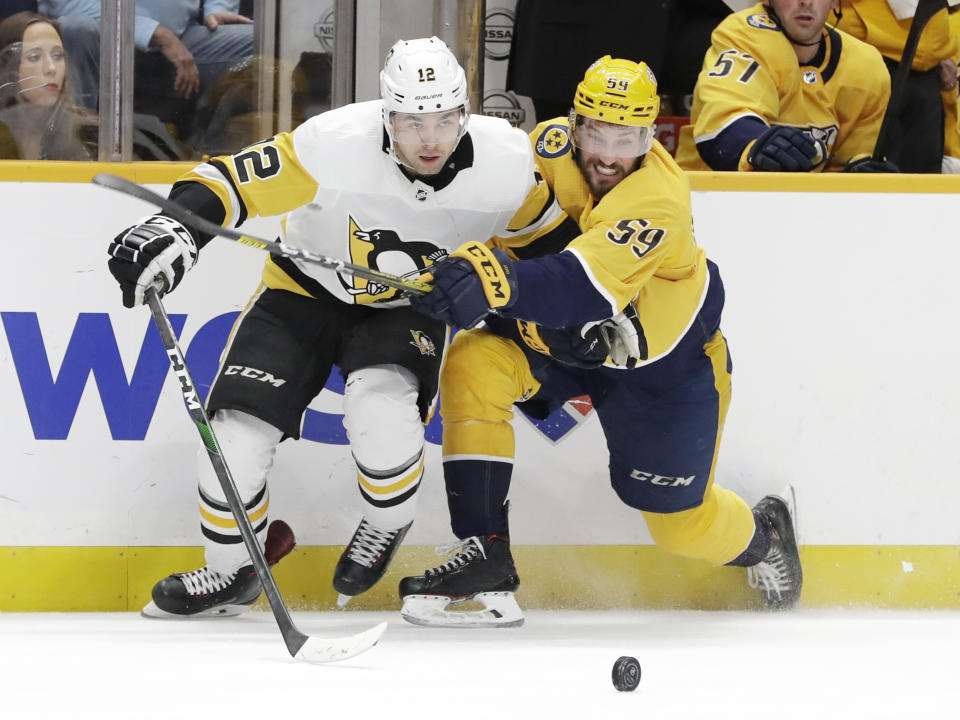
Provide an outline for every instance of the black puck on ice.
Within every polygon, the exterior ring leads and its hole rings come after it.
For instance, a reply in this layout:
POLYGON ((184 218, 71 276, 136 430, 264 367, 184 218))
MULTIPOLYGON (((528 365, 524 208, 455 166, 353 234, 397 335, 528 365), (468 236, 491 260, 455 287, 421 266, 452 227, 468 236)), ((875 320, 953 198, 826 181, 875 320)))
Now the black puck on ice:
POLYGON ((619 691, 632 691, 636 689, 639 684, 641 675, 641 668, 637 659, 630 656, 622 656, 614 663, 612 671, 612 681, 615 688, 619 691))

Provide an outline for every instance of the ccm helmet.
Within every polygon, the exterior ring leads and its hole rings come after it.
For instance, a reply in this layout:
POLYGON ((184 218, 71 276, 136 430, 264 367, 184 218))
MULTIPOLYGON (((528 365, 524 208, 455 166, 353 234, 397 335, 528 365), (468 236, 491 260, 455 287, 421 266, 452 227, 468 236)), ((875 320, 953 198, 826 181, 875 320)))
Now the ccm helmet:
POLYGON ((648 151, 652 141, 655 121, 659 111, 659 101, 656 78, 646 63, 614 58, 606 55, 593 63, 587 70, 582 81, 577 85, 571 116, 574 143, 579 147, 584 147, 578 131, 587 119, 637 129, 635 146, 636 154, 640 155, 648 151))
POLYGON ((380 77, 380 91, 383 104, 383 122, 390 141, 390 155, 400 163, 395 150, 396 136, 391 120, 394 113, 417 114, 434 113, 461 109, 456 142, 460 140, 465 132, 469 115, 466 76, 456 58, 443 41, 435 37, 397 41, 388 53, 380 77))

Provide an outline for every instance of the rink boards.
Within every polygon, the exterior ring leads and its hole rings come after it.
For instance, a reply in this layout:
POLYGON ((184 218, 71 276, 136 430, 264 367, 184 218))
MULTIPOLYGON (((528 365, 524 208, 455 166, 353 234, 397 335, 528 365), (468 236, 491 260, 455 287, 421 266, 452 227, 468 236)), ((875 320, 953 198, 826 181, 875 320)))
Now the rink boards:
MULTIPOLYGON (((728 293, 723 325, 734 363, 734 393, 716 478, 752 502, 790 482, 797 487, 806 580, 802 602, 806 606, 958 607, 960 532, 952 510, 959 502, 956 406, 955 270, 960 254, 954 211, 960 178, 693 174, 691 178, 696 236, 720 267, 728 293)), ((153 209, 87 182, 103 168, 165 192, 183 165, 0 164, 0 221, 7 251, 0 276, 0 397, 4 399, 0 440, 6 467, 0 485, 0 610, 122 610, 140 608, 158 576, 196 566, 200 557, 194 473, 197 442, 145 309, 125 310, 106 267, 105 245, 119 231, 153 209)), ((520 599, 527 607, 750 607, 754 600, 741 571, 673 558, 653 547, 639 514, 621 505, 609 487, 602 434, 590 406, 577 402, 540 426, 516 419, 518 455, 512 491, 511 529, 522 583, 520 599)), ((282 589, 295 607, 331 607, 335 596, 329 582, 336 557, 358 522, 354 474, 340 421, 341 381, 334 377, 305 416, 304 441, 283 443, 271 479, 271 516, 284 518, 295 529, 300 547, 276 571, 282 589)), ((262 253, 216 240, 167 304, 199 386, 208 387, 231 323, 257 286, 262 253)), ((439 421, 428 427, 428 465, 417 520, 388 577, 356 606, 372 610, 395 607, 396 579, 438 562, 430 548, 451 538, 439 467, 439 421)), ((257 219, 243 228, 270 237, 277 220, 257 219)))

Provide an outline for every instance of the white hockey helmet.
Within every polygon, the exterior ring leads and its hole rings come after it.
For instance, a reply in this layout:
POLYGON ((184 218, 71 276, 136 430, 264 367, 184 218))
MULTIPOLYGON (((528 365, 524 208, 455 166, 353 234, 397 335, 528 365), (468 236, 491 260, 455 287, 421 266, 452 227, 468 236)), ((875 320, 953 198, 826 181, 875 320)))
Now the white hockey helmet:
POLYGON ((383 103, 383 122, 390 141, 390 154, 399 162, 394 146, 397 138, 390 118, 393 113, 418 114, 436 113, 461 108, 457 143, 466 131, 469 114, 469 101, 465 73, 456 58, 443 41, 435 37, 397 41, 387 54, 384 66, 380 74, 380 90, 383 103))

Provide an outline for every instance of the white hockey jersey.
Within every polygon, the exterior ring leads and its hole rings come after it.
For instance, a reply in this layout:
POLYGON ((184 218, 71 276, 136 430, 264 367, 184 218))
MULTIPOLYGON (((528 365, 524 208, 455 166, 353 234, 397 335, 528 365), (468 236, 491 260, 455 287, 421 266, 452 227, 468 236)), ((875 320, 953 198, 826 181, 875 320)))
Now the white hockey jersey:
MULTIPOLYGON (((499 118, 471 116, 466 134, 442 171, 426 181, 406 175, 386 151, 380 100, 350 105, 318 115, 289 133, 282 133, 229 156, 220 156, 193 169, 180 179, 200 182, 215 193, 225 208, 224 225, 235 227, 251 216, 288 214, 283 223, 284 243, 410 279, 463 243, 508 234, 513 245, 529 242, 559 225, 564 217, 548 188, 535 175, 533 155, 527 135, 499 118)), ((308 263, 270 256, 266 262, 263 279, 266 286, 316 297, 326 292, 346 303, 393 307, 407 302, 397 290, 308 263)))

